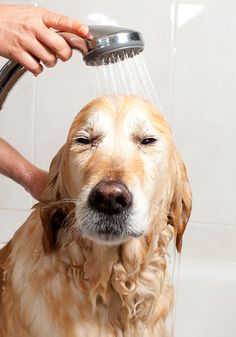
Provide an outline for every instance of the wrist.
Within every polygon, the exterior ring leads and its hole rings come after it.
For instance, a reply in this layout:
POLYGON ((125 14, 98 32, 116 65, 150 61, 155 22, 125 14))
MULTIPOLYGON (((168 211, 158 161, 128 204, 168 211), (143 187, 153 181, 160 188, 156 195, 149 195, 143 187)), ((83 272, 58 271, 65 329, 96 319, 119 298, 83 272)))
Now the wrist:
POLYGON ((32 186, 36 169, 36 167, 30 163, 29 162, 25 162, 17 168, 19 169, 17 170, 15 170, 15 178, 16 182, 23 186, 28 192, 30 190, 29 187, 32 186))
POLYGON ((26 190, 28 192, 37 200, 41 200, 41 195, 46 186, 47 182, 48 173, 45 171, 38 168, 32 164, 30 162, 30 166, 26 168, 22 178, 22 184, 21 184, 26 190))

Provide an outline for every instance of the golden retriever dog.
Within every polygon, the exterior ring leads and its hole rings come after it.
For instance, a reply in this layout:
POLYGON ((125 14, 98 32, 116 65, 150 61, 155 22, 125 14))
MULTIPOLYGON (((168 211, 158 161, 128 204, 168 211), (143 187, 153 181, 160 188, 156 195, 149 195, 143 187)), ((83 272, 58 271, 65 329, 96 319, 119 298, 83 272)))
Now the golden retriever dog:
POLYGON ((170 129, 161 114, 148 102, 134 96, 113 96, 97 98, 82 109, 73 122, 66 143, 54 158, 50 167, 48 184, 44 192, 44 201, 35 205, 32 213, 12 239, 0 252, 0 337, 169 337, 167 321, 173 305, 173 285, 167 270, 167 250, 171 239, 176 240, 176 248, 180 253, 183 234, 191 212, 191 194, 184 164, 180 158, 173 143, 170 129))

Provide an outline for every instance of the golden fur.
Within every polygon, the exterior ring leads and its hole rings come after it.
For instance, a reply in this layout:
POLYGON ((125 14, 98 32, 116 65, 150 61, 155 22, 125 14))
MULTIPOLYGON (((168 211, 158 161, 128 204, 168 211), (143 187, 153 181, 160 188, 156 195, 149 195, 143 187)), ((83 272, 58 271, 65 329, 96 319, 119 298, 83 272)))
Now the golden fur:
MULTIPOLYGON (((175 236, 177 251, 181 250, 182 238, 191 210, 191 194, 185 168, 173 144, 171 133, 167 123, 156 109, 147 102, 135 97, 102 97, 91 102, 78 114, 73 123, 66 143, 53 160, 50 168, 48 185, 44 193, 45 202, 36 205, 31 215, 10 241, 0 252, 0 337, 139 337, 169 337, 167 321, 173 302, 173 286, 167 271, 166 256, 169 242, 175 236), (80 212, 80 204, 84 202, 83 196, 102 179, 122 180, 131 190, 138 192, 147 203, 148 225, 143 235, 126 239, 118 244, 101 244, 82 235, 78 231, 80 212), (141 129, 147 120, 159 138, 155 145, 142 147, 139 140, 146 131, 141 129), (95 139, 93 145, 79 145, 74 142, 81 129, 86 130, 95 139), (144 122, 140 122, 138 117, 143 114, 144 122), (105 135, 101 132, 107 123, 105 135), (113 123, 115 129, 110 133, 113 123)), ((142 213, 142 205, 136 211, 142 213)))

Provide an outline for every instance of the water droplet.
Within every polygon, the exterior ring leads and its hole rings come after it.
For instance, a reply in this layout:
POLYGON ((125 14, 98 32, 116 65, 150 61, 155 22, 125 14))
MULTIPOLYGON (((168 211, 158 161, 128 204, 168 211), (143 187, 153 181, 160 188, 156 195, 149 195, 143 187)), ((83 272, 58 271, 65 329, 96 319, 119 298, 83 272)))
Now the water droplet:
POLYGON ((7 271, 5 271, 7 270, 3 271, 3 276, 2 281, 5 282, 6 280, 7 271))
POLYGON ((34 256, 37 257, 39 253, 38 249, 35 249, 33 253, 34 256))

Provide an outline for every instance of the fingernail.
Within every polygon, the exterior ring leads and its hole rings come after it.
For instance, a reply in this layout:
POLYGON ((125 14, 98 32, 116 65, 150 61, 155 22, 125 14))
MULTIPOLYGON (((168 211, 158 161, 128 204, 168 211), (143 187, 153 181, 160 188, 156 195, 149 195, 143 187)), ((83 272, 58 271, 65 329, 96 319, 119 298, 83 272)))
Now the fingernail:
POLYGON ((81 34, 82 32, 85 36, 86 34, 87 36, 89 29, 87 25, 83 25, 83 23, 80 27, 81 34))
POLYGON ((88 32, 87 37, 87 39, 92 40, 94 38, 92 34, 93 33, 88 32))
POLYGON ((40 72, 34 73, 32 74, 36 77, 42 73, 43 71, 43 67, 41 67, 39 71, 40 72))

